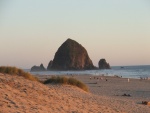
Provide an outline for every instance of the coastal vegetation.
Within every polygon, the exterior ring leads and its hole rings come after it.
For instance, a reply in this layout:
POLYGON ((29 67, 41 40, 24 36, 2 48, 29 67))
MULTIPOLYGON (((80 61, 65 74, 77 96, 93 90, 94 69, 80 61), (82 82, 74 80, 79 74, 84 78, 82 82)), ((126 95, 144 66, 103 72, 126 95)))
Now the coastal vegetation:
POLYGON ((29 80, 34 81, 39 81, 38 78, 33 76, 29 73, 25 72, 21 69, 15 68, 17 67, 5 66, 1 66, 0 69, 0 73, 6 74, 15 75, 21 76, 29 80))
POLYGON ((57 76, 52 76, 51 78, 45 81, 44 80, 44 84, 50 84, 48 83, 56 84, 60 84, 71 85, 76 86, 82 89, 83 89, 83 90, 88 92, 88 88, 85 84, 80 81, 76 79, 71 77, 69 78, 62 76, 63 77, 57 76))
MULTIPOLYGON (((84 91, 88 91, 88 87, 83 83, 80 81, 76 79, 71 77, 69 78, 63 76, 61 77, 59 76, 55 77, 57 76, 52 76, 51 78, 43 82, 45 84, 53 83, 56 84, 63 84, 76 86, 84 90, 84 91)), ((21 69, 15 67, 7 66, 0 66, 0 73, 12 75, 16 75, 21 76, 27 79, 32 81, 36 81, 41 82, 37 77, 35 77, 29 73, 27 72, 25 72, 21 69)))

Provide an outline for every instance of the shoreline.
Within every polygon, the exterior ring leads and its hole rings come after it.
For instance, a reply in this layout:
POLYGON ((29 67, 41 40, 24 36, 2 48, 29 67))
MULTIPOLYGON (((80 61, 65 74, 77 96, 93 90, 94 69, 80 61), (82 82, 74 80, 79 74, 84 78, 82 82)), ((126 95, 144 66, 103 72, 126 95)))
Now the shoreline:
POLYGON ((144 78, 149 78, 150 80, 150 65, 143 65, 141 66, 122 66, 125 68, 121 68, 121 66, 112 66, 112 68, 110 69, 103 69, 99 70, 101 69, 95 70, 70 70, 66 71, 58 70, 60 71, 56 70, 58 71, 53 70, 49 71, 37 72, 30 72, 30 69, 26 70, 28 72, 34 75, 38 75, 36 74, 41 75, 65 75, 69 74, 76 75, 87 75, 98 76, 104 74, 102 75, 113 76, 122 76, 122 78, 133 78, 137 79, 144 78))
POLYGON ((94 77, 109 77, 107 78, 112 77, 116 78, 129 79, 142 80, 146 80, 150 81, 150 77, 136 77, 138 78, 134 77, 126 77, 119 75, 114 75, 110 74, 112 75, 104 74, 95 75, 91 74, 37 74, 37 72, 31 72, 29 73, 35 76, 66 76, 70 77, 75 76, 87 76, 91 77, 89 76, 94 77))

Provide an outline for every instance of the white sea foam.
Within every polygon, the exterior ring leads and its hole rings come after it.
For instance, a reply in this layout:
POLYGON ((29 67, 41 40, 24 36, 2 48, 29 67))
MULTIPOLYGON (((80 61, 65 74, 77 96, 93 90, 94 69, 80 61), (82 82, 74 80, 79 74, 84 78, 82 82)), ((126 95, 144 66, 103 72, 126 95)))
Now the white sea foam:
POLYGON ((121 76, 124 78, 141 78, 139 77, 146 78, 150 78, 150 65, 146 65, 148 66, 122 66, 124 67, 120 66, 114 66, 110 68, 112 69, 96 70, 92 70, 76 71, 51 71, 35 72, 30 72, 31 74, 38 75, 67 75, 65 74, 70 75, 86 75, 84 74, 89 75, 97 75, 97 76, 99 75, 114 76, 114 75, 121 76))

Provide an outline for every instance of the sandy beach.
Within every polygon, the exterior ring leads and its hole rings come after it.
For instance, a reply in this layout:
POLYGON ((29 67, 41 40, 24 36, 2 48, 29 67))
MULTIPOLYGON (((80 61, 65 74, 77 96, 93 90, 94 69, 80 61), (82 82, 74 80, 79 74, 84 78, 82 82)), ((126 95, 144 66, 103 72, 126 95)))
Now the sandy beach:
MULTIPOLYGON (((150 90, 149 86, 150 84, 150 80, 146 80, 130 79, 129 83, 127 78, 123 78, 115 77, 95 76, 97 77, 86 75, 73 75, 73 77, 85 83, 89 88, 89 92, 86 92, 74 86, 64 85, 45 85, 40 83, 27 80, 22 77, 8 75, 0 74, 0 108, 0 113, 38 113, 150 113, 150 106, 141 104, 143 100, 144 101, 150 101, 150 90), (122 96, 125 94, 131 96, 122 96)), ((37 77, 44 81, 51 76, 39 75, 37 77)))
POLYGON ((150 113, 150 30, 150 0, 0 0, 0 83, 0 113, 150 113))

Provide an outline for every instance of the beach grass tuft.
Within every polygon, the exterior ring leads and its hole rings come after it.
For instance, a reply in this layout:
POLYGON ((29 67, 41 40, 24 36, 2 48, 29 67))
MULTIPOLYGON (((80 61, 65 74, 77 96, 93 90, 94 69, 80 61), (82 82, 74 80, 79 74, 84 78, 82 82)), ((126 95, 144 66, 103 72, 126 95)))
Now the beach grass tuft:
POLYGON ((8 74, 12 75, 16 75, 21 76, 29 80, 34 81, 39 81, 38 78, 37 78, 33 76, 29 73, 25 72, 21 69, 15 68, 17 67, 5 66, 0 66, 0 73, 8 74))
POLYGON ((83 90, 88 92, 88 88, 85 84, 78 80, 74 78, 70 77, 68 78, 64 76, 60 77, 61 76, 52 76, 51 78, 45 81, 44 80, 44 84, 48 84, 51 83, 56 84, 60 84, 71 85, 76 86, 82 89, 83 89, 83 90))

